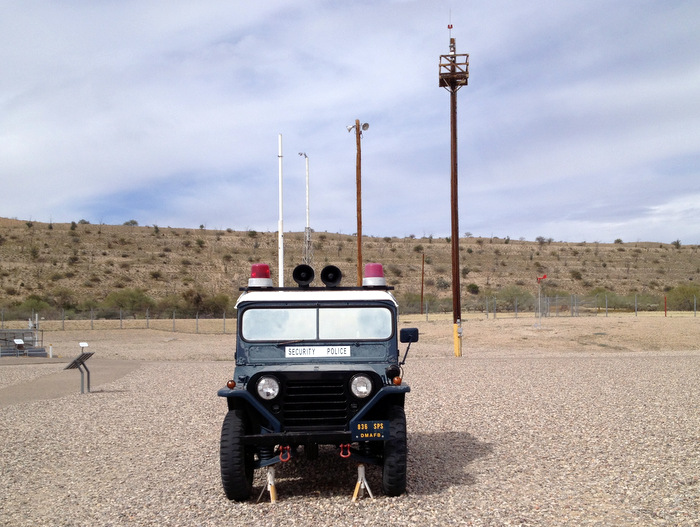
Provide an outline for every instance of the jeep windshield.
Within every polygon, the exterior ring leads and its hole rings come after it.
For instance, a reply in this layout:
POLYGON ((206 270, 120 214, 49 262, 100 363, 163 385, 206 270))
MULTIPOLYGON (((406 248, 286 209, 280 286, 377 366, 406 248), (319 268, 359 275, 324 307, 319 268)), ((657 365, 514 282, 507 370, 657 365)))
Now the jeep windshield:
POLYGON ((298 342, 331 341, 385 341, 393 336, 392 311, 385 307, 364 306, 362 307, 276 307, 266 308, 250 307, 243 312, 240 321, 241 326, 240 331, 241 337, 248 342, 274 342, 280 344, 290 344, 298 342))

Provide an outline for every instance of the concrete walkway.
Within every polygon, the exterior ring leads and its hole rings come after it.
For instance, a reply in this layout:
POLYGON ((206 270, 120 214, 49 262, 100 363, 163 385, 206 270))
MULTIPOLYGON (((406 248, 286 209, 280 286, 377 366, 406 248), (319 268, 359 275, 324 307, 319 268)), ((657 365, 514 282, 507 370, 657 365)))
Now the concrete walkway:
MULTIPOLYGON (((35 401, 58 398, 68 395, 80 393, 80 372, 76 369, 66 370, 64 369, 74 358, 19 358, 5 357, 0 360, 0 367, 7 366, 28 366, 43 364, 55 364, 62 369, 19 384, 8 386, 0 390, 0 408, 17 404, 35 401)), ((101 392, 101 386, 114 381, 138 368, 145 363, 141 361, 98 359, 92 358, 87 361, 86 365, 90 372, 90 382, 91 392, 101 392)), ((87 375, 85 375, 85 389, 87 397, 87 375)))

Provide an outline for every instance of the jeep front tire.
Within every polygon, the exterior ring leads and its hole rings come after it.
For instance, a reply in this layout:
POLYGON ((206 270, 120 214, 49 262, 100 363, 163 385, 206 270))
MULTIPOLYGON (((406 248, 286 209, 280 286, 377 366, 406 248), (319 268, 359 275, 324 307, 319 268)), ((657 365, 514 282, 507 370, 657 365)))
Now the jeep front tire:
POLYGON ((382 482, 382 489, 385 495, 390 496, 398 496, 404 493, 406 489, 407 455, 407 441, 405 412, 403 406, 393 405, 389 407, 388 416, 390 423, 390 427, 389 440, 385 441, 384 448, 382 482))
POLYGON ((248 500, 251 494, 254 469, 254 458, 252 448, 243 444, 242 438, 246 433, 246 426, 241 410, 229 410, 226 415, 222 426, 220 446, 220 460, 222 484, 226 495, 229 500, 242 501, 248 500))

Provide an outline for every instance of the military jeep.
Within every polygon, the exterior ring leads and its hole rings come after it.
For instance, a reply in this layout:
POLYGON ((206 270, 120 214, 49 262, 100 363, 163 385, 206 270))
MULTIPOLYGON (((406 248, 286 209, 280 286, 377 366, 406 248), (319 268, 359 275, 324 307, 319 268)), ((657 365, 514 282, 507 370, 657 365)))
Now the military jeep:
POLYGON ((273 287, 267 264, 253 264, 248 285, 237 301, 237 342, 233 377, 217 394, 227 400, 228 409, 221 431, 220 454, 221 478, 226 497, 231 500, 244 501, 251 496, 254 471, 286 461, 300 452, 313 460, 318 454, 319 445, 334 445, 342 458, 364 465, 370 464, 382 466, 382 491, 390 497, 405 493, 407 450, 406 423, 404 408, 405 395, 411 390, 402 380, 402 367, 411 343, 418 340, 417 328, 405 328, 398 332, 398 304, 386 284, 381 264, 366 264, 362 287, 340 287, 341 271, 335 266, 326 266, 320 275, 325 287, 311 287, 315 271, 308 265, 299 265, 292 274, 299 287, 273 287), (403 360, 399 361, 398 339, 408 344, 403 360))

